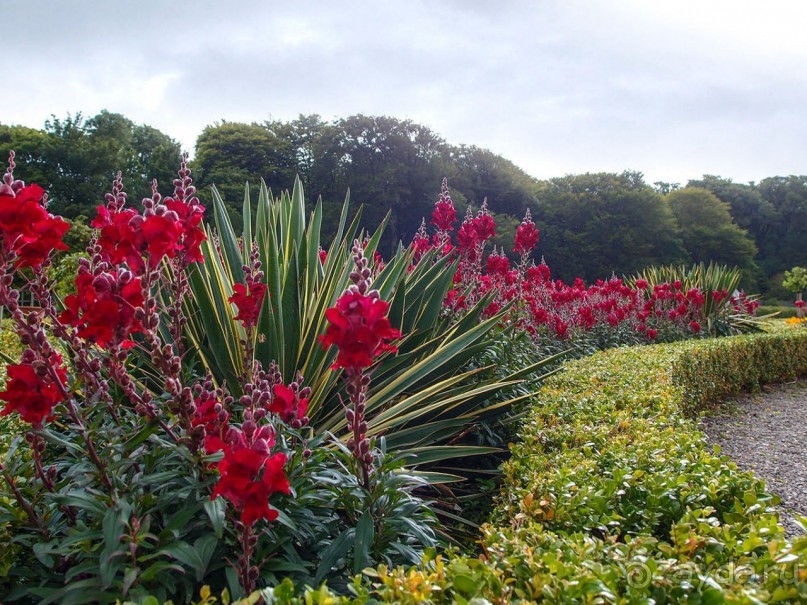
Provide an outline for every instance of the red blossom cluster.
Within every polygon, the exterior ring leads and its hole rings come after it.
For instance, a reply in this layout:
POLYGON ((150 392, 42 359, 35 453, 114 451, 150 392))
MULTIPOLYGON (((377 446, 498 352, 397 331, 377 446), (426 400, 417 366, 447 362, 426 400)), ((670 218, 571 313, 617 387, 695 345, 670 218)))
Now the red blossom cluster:
POLYGON ((377 356, 386 351, 396 351, 397 347, 389 342, 401 337, 401 333, 391 326, 388 316, 389 304, 381 299, 378 291, 371 289, 372 272, 364 255, 364 246, 355 239, 352 251, 355 270, 349 275, 352 283, 337 300, 335 306, 326 309, 326 318, 329 323, 325 334, 318 338, 324 348, 337 346, 337 357, 331 369, 345 368, 350 406, 345 405, 345 419, 353 435, 347 444, 358 464, 357 473, 365 488, 370 488, 373 458, 371 452, 372 444, 367 436, 368 424, 365 418, 367 392, 370 382, 370 376, 366 371, 373 363, 377 356))
POLYGON ((250 526, 260 519, 271 521, 277 518, 278 512, 269 506, 269 499, 272 493, 289 493, 289 484, 283 468, 287 460, 285 453, 271 451, 275 446, 276 428, 270 423, 258 424, 274 415, 296 429, 309 422, 306 414, 310 389, 300 387, 301 377, 289 385, 282 384, 282 377, 273 364, 266 372, 256 362, 252 380, 244 385, 244 394, 238 402, 244 409, 241 427, 230 424, 231 415, 228 411, 233 402, 232 397, 225 397, 221 390, 211 390, 212 381, 208 381, 197 397, 193 426, 202 429, 205 453, 223 452, 223 458, 215 464, 220 476, 211 498, 222 496, 233 504, 240 514, 242 523, 250 526))
MULTIPOLYGON (((596 330, 626 330, 647 341, 656 340, 661 332, 680 335, 701 333, 706 295, 697 289, 684 290, 680 281, 655 286, 652 290, 646 280, 638 279, 633 289, 615 277, 586 286, 579 277, 570 285, 558 280, 552 280, 549 267, 542 261, 538 266, 530 262, 530 256, 539 241, 539 232, 528 211, 516 231, 513 253, 521 257, 521 262, 514 268, 505 252, 495 249, 482 261, 485 244, 495 232, 495 224, 484 203, 476 216, 469 210, 457 233, 457 248, 453 250, 449 235, 454 226, 447 221, 446 201, 448 192, 445 179, 440 197, 436 204, 432 223, 438 225, 439 231, 434 244, 430 244, 424 221, 412 242, 413 262, 417 263, 430 249, 437 247, 459 255, 458 270, 454 277, 455 288, 448 293, 445 306, 456 312, 461 311, 486 296, 493 297, 483 315, 492 317, 510 304, 514 320, 535 338, 548 337, 563 340, 596 330)), ((752 315, 759 304, 741 295, 736 297, 725 291, 710 293, 714 303, 718 304, 727 299, 733 309, 752 315)))
POLYGON ((109 348, 117 346, 128 348, 135 345, 129 336, 143 331, 143 327, 136 317, 137 309, 142 308, 144 303, 143 290, 140 279, 124 268, 119 268, 115 271, 97 270, 92 274, 87 267, 81 265, 75 282, 76 294, 67 295, 64 302, 66 308, 59 317, 60 321, 78 328, 78 336, 103 348, 109 348))
POLYGON ((364 294, 357 289, 348 289, 336 302, 335 306, 326 310, 326 317, 329 323, 325 333, 318 338, 324 347, 337 346, 338 353, 332 369, 344 368, 363 369, 372 365, 374 358, 385 351, 395 351, 396 347, 388 342, 400 337, 400 332, 391 326, 387 316, 389 305, 386 301, 381 300, 376 290, 364 294))
POLYGON ((243 322, 245 326, 254 327, 257 323, 261 307, 263 303, 267 289, 267 285, 260 283, 254 283, 247 285, 240 283, 233 284, 233 295, 227 300, 237 306, 238 313, 235 317, 236 320, 243 322))
POLYGON ((249 263, 242 267, 245 279, 244 283, 234 283, 233 288, 233 295, 227 300, 236 306, 238 313, 235 317, 236 321, 241 321, 247 331, 251 331, 257 324, 260 313, 267 291, 267 286, 261 281, 265 275, 261 270, 261 264, 257 243, 253 242, 249 263))
POLYGON ((535 249, 539 240, 539 232, 531 218, 529 208, 523 220, 517 229, 513 251, 518 254, 523 255, 527 255, 535 249))
POLYGON ((44 421, 51 419, 54 407, 64 400, 64 390, 68 374, 62 363, 62 358, 57 352, 52 352, 47 359, 38 359, 29 348, 22 359, 22 363, 7 365, 7 388, 0 393, 0 400, 7 402, 0 415, 5 416, 16 411, 24 421, 37 428, 41 428, 44 421))
POLYGON ((186 156, 184 156, 178 179, 174 181, 174 196, 165 198, 163 203, 154 181, 152 197, 143 200, 144 209, 142 215, 132 208, 125 208, 126 199, 120 173, 115 180, 112 193, 106 196, 107 205, 98 207, 91 226, 100 230, 98 241, 104 261, 116 266, 125 262, 130 269, 139 275, 145 271, 147 261, 149 267, 154 268, 165 258, 179 258, 183 266, 203 260, 200 245, 206 238, 201 226, 205 208, 200 204, 191 181, 186 156))
POLYGON ((10 155, 8 168, 0 184, 0 253, 7 259, 14 258, 14 267, 39 267, 54 250, 68 250, 67 246, 62 242, 62 238, 69 228, 69 224, 61 218, 49 214, 46 209, 46 197, 42 188, 35 184, 26 186, 22 181, 13 179, 14 157, 13 151, 10 155))

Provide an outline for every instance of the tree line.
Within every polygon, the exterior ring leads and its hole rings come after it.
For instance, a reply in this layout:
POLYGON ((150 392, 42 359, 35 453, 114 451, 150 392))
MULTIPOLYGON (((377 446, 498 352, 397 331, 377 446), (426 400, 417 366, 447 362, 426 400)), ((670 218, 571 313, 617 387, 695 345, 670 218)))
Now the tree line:
MULTIPOLYGON (((203 201, 211 201, 210 186, 215 184, 235 220, 240 223, 245 182, 255 191, 262 177, 273 192, 291 188, 298 174, 310 203, 321 197, 324 208, 324 232, 333 232, 348 189, 353 210, 363 205, 362 224, 373 229, 389 211, 391 217, 381 249, 391 253, 400 241, 408 245, 424 218, 428 220, 443 177, 447 177, 455 205, 462 217, 467 206, 477 210, 486 197, 498 224, 496 243, 509 250, 515 229, 528 207, 541 232, 539 250, 557 277, 568 281, 579 275, 588 281, 603 277, 633 273, 649 265, 717 261, 743 268, 745 288, 775 294, 783 272, 795 265, 807 265, 807 253, 801 237, 807 222, 807 176, 777 176, 746 185, 708 174, 685 184, 647 183, 640 172, 578 174, 543 180, 533 178, 504 157, 473 145, 452 145, 424 125, 396 118, 360 115, 325 122, 317 115, 300 116, 294 120, 245 124, 222 121, 207 126, 197 139, 192 167, 203 201)), ((162 194, 168 194, 181 151, 178 142, 153 127, 136 124, 120 114, 105 111, 88 119, 80 115, 49 119, 42 129, 0 125, 0 154, 17 151, 19 177, 46 186, 56 212, 82 223, 81 216, 93 216, 116 171, 121 170, 132 203, 151 194, 151 179, 158 178, 162 194)))

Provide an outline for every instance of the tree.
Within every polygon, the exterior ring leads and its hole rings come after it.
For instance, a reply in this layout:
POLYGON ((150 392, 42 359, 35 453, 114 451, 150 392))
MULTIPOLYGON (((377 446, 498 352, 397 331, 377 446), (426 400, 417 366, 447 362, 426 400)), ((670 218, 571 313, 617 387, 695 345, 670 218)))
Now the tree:
POLYGON ((429 217, 444 172, 442 162, 446 149, 446 143, 428 128, 408 120, 399 120, 394 118, 357 115, 338 121, 335 125, 335 134, 328 152, 337 158, 337 185, 343 191, 350 187, 352 203, 365 205, 361 221, 367 226, 377 225, 387 212, 391 212, 389 226, 381 243, 384 253, 392 252, 400 239, 408 244, 419 227, 422 217, 429 217))
POLYGON ((798 317, 803 319, 804 315, 804 303, 802 297, 802 293, 807 287, 807 269, 797 266, 791 270, 785 272, 784 278, 782 285, 795 294, 798 317))
POLYGON ((541 232, 539 249, 556 276, 569 281, 579 276, 588 281, 609 277, 612 273, 631 274, 651 265, 670 264, 682 261, 684 253, 680 243, 676 225, 666 201, 646 183, 639 172, 624 172, 620 174, 605 173, 573 175, 541 182, 538 193, 539 204, 533 217, 541 232))
POLYGON ((206 188, 215 185, 233 215, 241 217, 245 183, 249 183, 253 190, 260 185, 260 180, 264 179, 268 187, 277 190, 292 188, 297 170, 294 150, 290 141, 272 132, 263 125, 227 122, 207 126, 197 139, 195 157, 192 165, 201 197, 209 205, 210 195, 206 188))
POLYGON ((520 220, 528 208, 534 209, 537 205, 536 193, 538 182, 510 161, 485 149, 474 146, 458 145, 449 148, 446 160, 447 175, 452 190, 462 194, 472 204, 478 207, 486 197, 496 212, 508 214, 520 220))
POLYGON ((683 245, 689 255, 689 261, 693 263, 708 263, 712 261, 722 264, 738 266, 743 272, 742 286, 748 289, 756 287, 758 268, 754 260, 757 250, 753 241, 745 230, 737 226, 733 221, 728 203, 722 201, 705 188, 687 187, 669 193, 666 198, 680 228, 683 245))
POLYGON ((689 180, 688 187, 700 187, 708 190, 721 200, 729 204, 731 217, 740 228, 746 230, 754 241, 758 249, 756 261, 762 271, 757 277, 761 284, 765 285, 765 279, 773 272, 781 270, 770 245, 776 240, 775 227, 777 220, 777 209, 765 198, 756 185, 735 183, 731 180, 712 175, 704 175, 701 180, 689 180))
POLYGON ((771 273, 781 272, 795 264, 799 266, 807 266, 807 248, 804 244, 804 233, 807 222, 807 176, 774 177, 767 178, 759 183, 758 189, 761 194, 775 209, 776 214, 769 227, 769 237, 760 245, 766 254, 766 269, 771 273))
POLYGON ((63 119, 52 116, 41 130, 18 126, 0 126, 0 152, 5 156, 11 148, 17 152, 18 174, 24 180, 40 184, 48 191, 53 210, 66 217, 94 216, 96 206, 103 203, 103 195, 108 190, 117 171, 121 171, 130 200, 136 201, 151 194, 151 180, 157 177, 166 192, 172 189, 171 183, 180 160, 180 147, 178 143, 158 130, 148 126, 135 124, 120 114, 104 111, 86 121, 80 113, 63 119))

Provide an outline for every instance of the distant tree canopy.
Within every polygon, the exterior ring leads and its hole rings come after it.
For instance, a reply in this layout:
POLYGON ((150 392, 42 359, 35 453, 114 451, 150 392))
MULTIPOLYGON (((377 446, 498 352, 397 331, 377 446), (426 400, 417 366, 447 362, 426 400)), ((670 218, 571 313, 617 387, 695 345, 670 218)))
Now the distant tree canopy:
POLYGON ((113 178, 119 169, 123 174, 124 184, 132 202, 139 203, 140 198, 150 195, 152 178, 158 178, 164 193, 172 191, 172 181, 180 162, 180 145, 161 131, 146 125, 137 125, 120 114, 104 111, 86 121, 80 113, 63 119, 52 117, 41 130, 18 126, 0 125, 0 153, 4 159, 12 148, 16 151, 18 168, 15 173, 24 180, 38 183, 48 190, 53 211, 70 218, 82 215, 94 217, 96 205, 103 204, 103 194, 110 189, 113 178))
POLYGON ((667 264, 681 262, 685 257, 674 218, 664 198, 645 182, 640 172, 624 172, 620 174, 601 173, 565 176, 541 183, 538 195, 540 202, 533 216, 542 233, 539 248, 555 275, 567 281, 579 275, 588 281, 608 277, 612 274, 631 274, 649 265, 667 264))
MULTIPOLYGON (((424 217, 428 221, 444 175, 447 179, 460 218, 468 205, 477 209, 486 197, 499 225, 496 245, 510 247, 516 226, 529 207, 542 233, 536 260, 543 254, 556 276, 567 280, 580 276, 587 280, 632 273, 649 265, 713 260, 742 267, 746 273, 745 286, 780 284, 783 270, 807 263, 803 232, 807 223, 807 176, 770 177, 757 184, 740 184, 711 174, 689 182, 687 187, 659 182, 649 186, 638 172, 583 174, 545 180, 535 179, 501 156, 476 146, 450 144, 428 128, 410 120, 360 115, 325 122, 319 115, 301 115, 295 120, 245 124, 224 121, 207 126, 197 139, 192 168, 203 201, 209 206, 214 183, 234 219, 240 224, 245 182, 254 196, 262 178, 274 193, 291 188, 298 174, 311 204, 321 197, 324 209, 324 233, 333 233, 347 190, 354 213, 363 204, 363 226, 373 230, 388 212, 391 218, 380 248, 386 256, 401 242, 408 245, 424 217)), ((0 155, 17 150, 17 177, 45 186, 51 198, 53 211, 72 219, 93 216, 116 172, 121 169, 131 204, 150 194, 152 178, 160 180, 160 193, 168 194, 180 159, 180 144, 158 130, 132 121, 119 114, 104 111, 86 120, 81 114, 48 120, 42 129, 0 125, 0 155)))
POLYGON ((739 227, 733 220, 728 203, 721 200, 707 189, 696 187, 688 187, 670 192, 666 198, 679 226, 683 244, 689 255, 689 263, 697 263, 714 261, 721 264, 736 265, 743 271, 742 285, 748 289, 756 289, 759 276, 759 269, 754 260, 757 250, 756 246, 747 231, 739 227))
POLYGON ((496 212, 522 214, 528 206, 535 205, 535 181, 506 159, 476 147, 450 145, 428 128, 410 121, 387 117, 357 115, 327 123, 314 114, 289 122, 275 121, 258 124, 221 123, 208 126, 198 138, 194 165, 200 188, 214 184, 233 211, 241 211, 245 182, 256 188, 262 178, 274 192, 292 188, 295 175, 299 175, 309 198, 324 200, 325 233, 334 228, 346 194, 349 189, 352 209, 363 205, 362 224, 367 228, 375 228, 389 211, 390 219, 381 249, 391 253, 399 240, 410 242, 423 218, 428 218, 443 176, 447 176, 455 201, 460 208, 465 201, 478 206, 488 196, 496 212))

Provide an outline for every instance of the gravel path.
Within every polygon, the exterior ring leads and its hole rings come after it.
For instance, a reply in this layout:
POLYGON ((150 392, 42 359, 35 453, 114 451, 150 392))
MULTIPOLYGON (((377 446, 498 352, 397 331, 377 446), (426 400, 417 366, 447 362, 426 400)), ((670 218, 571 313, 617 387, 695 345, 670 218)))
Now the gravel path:
POLYGON ((740 468, 750 469, 766 483, 768 490, 782 497, 780 513, 788 535, 792 537, 803 532, 795 523, 793 514, 807 515, 807 379, 801 379, 795 382, 779 385, 764 386, 759 393, 745 394, 726 401, 719 411, 720 415, 702 418, 702 427, 711 442, 720 445, 723 453, 731 457, 740 468))

